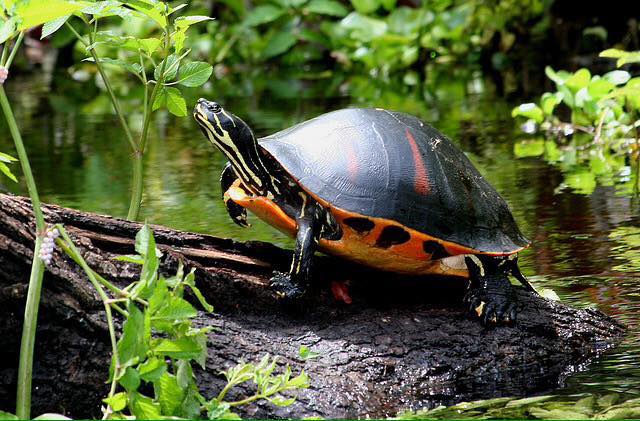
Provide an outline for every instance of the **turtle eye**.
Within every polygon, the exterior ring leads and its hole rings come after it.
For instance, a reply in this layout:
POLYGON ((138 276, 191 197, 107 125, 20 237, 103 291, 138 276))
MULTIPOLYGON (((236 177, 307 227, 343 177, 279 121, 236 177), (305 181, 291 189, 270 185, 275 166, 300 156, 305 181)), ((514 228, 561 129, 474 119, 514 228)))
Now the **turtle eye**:
POLYGON ((214 102, 211 102, 209 106, 211 111, 215 113, 219 112, 221 109, 220 105, 218 103, 214 102))

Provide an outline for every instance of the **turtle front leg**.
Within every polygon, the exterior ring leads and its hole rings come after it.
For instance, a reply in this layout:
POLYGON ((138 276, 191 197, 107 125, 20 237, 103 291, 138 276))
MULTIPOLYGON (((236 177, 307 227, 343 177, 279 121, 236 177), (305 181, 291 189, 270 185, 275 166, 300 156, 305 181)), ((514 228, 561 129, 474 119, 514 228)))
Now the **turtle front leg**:
POLYGON ((238 178, 231 164, 228 162, 225 166, 221 174, 220 180, 224 203, 228 213, 232 220, 237 224, 243 227, 247 227, 250 226, 247 221, 247 213, 246 209, 234 202, 230 197, 228 193, 228 190, 238 178))
POLYGON ((296 219, 298 229, 296 237, 296 243, 289 273, 275 272, 271 280, 271 287, 283 298, 295 300, 303 296, 310 282, 313 258, 321 233, 323 219, 321 218, 322 210, 316 203, 306 205, 296 219))
POLYGON ((507 258, 482 255, 470 255, 465 257, 465 262, 469 271, 470 279, 470 287, 464 301, 469 304, 471 311, 476 313, 484 324, 515 322, 517 314, 517 300, 515 292, 508 278, 511 268, 506 262, 507 258))

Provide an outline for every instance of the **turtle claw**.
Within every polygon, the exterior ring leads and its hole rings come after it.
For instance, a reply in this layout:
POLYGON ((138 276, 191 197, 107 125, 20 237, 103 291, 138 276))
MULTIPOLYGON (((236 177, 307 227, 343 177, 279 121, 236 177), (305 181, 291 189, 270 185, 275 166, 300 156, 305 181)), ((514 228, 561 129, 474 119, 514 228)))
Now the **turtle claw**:
POLYGON ((305 290, 292 280, 290 274, 275 271, 270 281, 270 286, 276 293, 280 297, 287 300, 294 301, 299 299, 305 294, 305 290))
POLYGON ((501 324, 511 324, 515 323, 517 311, 516 306, 517 302, 509 284, 507 285, 501 285, 497 288, 483 288, 479 287, 470 289, 464 300, 469 306, 469 310, 474 316, 479 318, 485 326, 489 326, 501 324))

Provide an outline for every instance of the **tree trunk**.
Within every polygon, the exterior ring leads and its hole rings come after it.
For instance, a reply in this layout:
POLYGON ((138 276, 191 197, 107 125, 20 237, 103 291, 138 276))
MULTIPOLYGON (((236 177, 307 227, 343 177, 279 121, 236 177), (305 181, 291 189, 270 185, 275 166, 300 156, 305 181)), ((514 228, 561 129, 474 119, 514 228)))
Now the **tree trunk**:
MULTIPOLYGON (((466 282, 456 279, 409 279, 372 271, 330 257, 317 257, 315 282, 300 309, 285 308, 267 286, 272 270, 287 271, 290 253, 265 242, 239 243, 226 239, 152 226, 159 248, 163 251, 162 272, 174 272, 180 259, 188 267, 195 267, 199 287, 216 309, 213 315, 202 313, 195 324, 217 327, 210 335, 207 369, 196 373, 206 397, 218 393, 225 381, 218 372, 242 360, 253 361, 266 353, 281 356, 281 363, 290 363, 295 374, 304 368, 311 378, 311 387, 299 394, 296 403, 284 409, 262 404, 241 409, 242 415, 252 417, 305 417, 346 418, 391 416, 402 410, 498 396, 535 394, 550 391, 560 384, 569 367, 579 367, 615 344, 624 333, 620 324, 597 310, 579 310, 535 296, 518 287, 519 317, 516 326, 485 328, 461 307, 466 282), (353 305, 335 303, 327 286, 336 279, 349 279, 353 305), (298 359, 298 349, 303 344, 320 354, 318 358, 304 362, 298 359)), ((83 418, 99 415, 100 399, 105 396, 110 351, 103 309, 85 274, 57 249, 45 277, 37 341, 34 383, 34 414, 56 411, 83 418)), ((13 411, 13 406, 22 317, 35 231, 30 201, 23 198, 0 194, 0 334, 4 344, 0 349, 0 409, 13 411)), ((123 286, 139 276, 135 265, 112 260, 114 256, 134 253, 134 238, 141 225, 106 216, 86 213, 48 205, 43 209, 49 223, 63 223, 90 265, 107 278, 123 286)), ((235 392, 238 397, 247 391, 242 389, 235 392)))

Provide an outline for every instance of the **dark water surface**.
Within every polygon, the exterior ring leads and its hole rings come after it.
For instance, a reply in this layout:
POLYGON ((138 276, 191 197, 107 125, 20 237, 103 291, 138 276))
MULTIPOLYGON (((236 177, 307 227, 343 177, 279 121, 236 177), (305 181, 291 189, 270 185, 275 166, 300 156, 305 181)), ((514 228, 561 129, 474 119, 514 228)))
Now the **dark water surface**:
MULTIPOLYGON (((489 82, 472 73, 431 76, 425 86, 386 85, 367 78, 349 80, 338 78, 312 80, 248 78, 242 80, 216 83, 199 92, 191 92, 190 107, 198 96, 214 98, 249 123, 260 137, 331 110, 348 106, 377 106, 415 114, 441 130, 458 144, 510 204, 523 233, 533 241, 533 246, 521 254, 521 267, 536 286, 554 289, 564 302, 577 306, 595 306, 625 323, 631 329, 625 342, 578 374, 569 375, 554 393, 566 394, 618 392, 632 397, 640 392, 640 221, 635 200, 612 182, 598 187, 588 196, 562 186, 568 171, 561 165, 552 166, 537 157, 516 159, 513 148, 520 135, 509 113, 514 104, 496 97, 489 82)), ((14 78, 7 89, 21 127, 43 202, 118 216, 125 216, 129 201, 128 190, 131 176, 128 146, 104 96, 97 97, 91 83, 73 83, 64 75, 52 81, 14 78)), ((288 246, 292 243, 281 234, 253 218, 251 230, 239 228, 230 221, 220 198, 219 173, 225 161, 204 139, 191 118, 178 119, 159 113, 153 126, 145 164, 145 194, 142 215, 152 223, 243 240, 258 239, 288 246)), ((3 118, 0 124, 0 151, 16 155, 3 118)), ((26 187, 0 177, 0 190, 26 195, 26 187)), ((132 101, 127 104, 131 127, 140 128, 139 103, 132 101)), ((632 169, 624 166, 620 178, 630 175, 632 169)))

